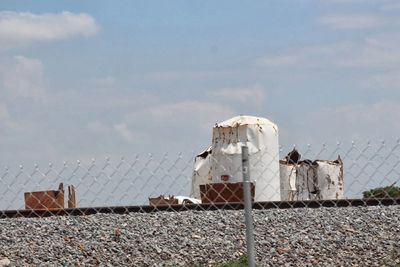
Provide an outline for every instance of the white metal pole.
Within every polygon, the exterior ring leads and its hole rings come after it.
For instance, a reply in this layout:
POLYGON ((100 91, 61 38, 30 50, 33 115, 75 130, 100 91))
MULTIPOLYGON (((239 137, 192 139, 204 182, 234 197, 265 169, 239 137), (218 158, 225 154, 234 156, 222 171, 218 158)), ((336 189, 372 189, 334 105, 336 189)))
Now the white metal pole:
POLYGON ((249 163, 248 146, 242 146, 242 163, 243 183, 244 197, 245 213, 246 235, 247 256, 248 266, 251 267, 255 267, 255 259, 254 238, 254 231, 253 227, 252 208, 251 190, 250 173, 249 163))

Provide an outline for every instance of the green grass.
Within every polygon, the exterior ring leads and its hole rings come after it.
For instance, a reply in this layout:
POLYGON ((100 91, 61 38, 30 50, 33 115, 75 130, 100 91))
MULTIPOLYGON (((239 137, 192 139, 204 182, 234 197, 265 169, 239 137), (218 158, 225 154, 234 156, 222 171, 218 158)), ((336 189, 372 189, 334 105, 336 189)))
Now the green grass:
MULTIPOLYGON (((246 256, 242 256, 240 259, 236 260, 231 260, 215 265, 215 267, 246 267, 248 266, 247 262, 247 258, 246 256)), ((202 265, 200 264, 194 264, 187 266, 188 267, 202 267, 202 265)))
POLYGON ((220 264, 216 266, 218 267, 244 267, 248 266, 247 261, 247 257, 243 256, 238 260, 231 260, 220 264))
POLYGON ((398 249, 393 248, 390 252, 389 255, 382 259, 380 263, 382 264, 382 266, 396 267, 400 267, 400 249, 396 248, 398 249))
POLYGON ((385 187, 380 187, 372 189, 363 192, 363 197, 366 198, 400 198, 400 187, 397 187, 393 185, 385 187))

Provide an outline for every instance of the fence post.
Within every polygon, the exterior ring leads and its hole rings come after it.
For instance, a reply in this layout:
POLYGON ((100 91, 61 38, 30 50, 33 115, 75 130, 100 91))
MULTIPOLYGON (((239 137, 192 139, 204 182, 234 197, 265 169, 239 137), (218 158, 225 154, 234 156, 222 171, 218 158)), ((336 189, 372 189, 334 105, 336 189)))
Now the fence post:
POLYGON ((253 227, 252 208, 251 190, 250 173, 249 163, 248 146, 242 146, 242 163, 243 183, 244 197, 245 213, 246 235, 247 256, 248 266, 251 267, 255 267, 255 259, 254 238, 254 231, 253 227))

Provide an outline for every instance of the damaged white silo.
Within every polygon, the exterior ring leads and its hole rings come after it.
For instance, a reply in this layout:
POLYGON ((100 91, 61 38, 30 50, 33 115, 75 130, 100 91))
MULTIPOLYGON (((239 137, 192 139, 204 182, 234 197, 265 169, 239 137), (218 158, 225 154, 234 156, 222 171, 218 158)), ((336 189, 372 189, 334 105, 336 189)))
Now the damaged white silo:
POLYGON ((339 157, 336 161, 324 160, 314 160, 316 161, 306 160, 291 162, 287 156, 284 160, 280 161, 281 179, 281 193, 282 201, 321 200, 340 199, 344 198, 343 165, 343 163, 339 157))
POLYGON ((246 145, 249 150, 250 174, 250 179, 255 185, 255 201, 280 201, 280 195, 279 153, 278 131, 278 127, 268 119, 250 116, 238 116, 217 124, 213 127, 212 148, 210 161, 212 182, 217 183, 237 183, 243 181, 241 165, 242 163, 242 146, 246 145))

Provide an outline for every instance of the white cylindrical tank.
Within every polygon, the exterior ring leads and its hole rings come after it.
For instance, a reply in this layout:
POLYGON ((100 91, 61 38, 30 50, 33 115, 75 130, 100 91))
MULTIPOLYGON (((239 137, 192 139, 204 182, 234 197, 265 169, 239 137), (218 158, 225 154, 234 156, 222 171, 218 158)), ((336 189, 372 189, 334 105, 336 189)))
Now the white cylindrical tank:
POLYGON ((211 161, 211 170, 212 182, 222 182, 235 183, 243 181, 241 165, 242 164, 241 151, 241 146, 246 145, 249 149, 250 175, 250 179, 255 185, 255 201, 279 201, 281 196, 280 191, 279 154, 278 127, 268 119, 250 116, 238 116, 215 125, 213 129, 211 161))

